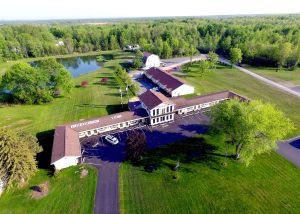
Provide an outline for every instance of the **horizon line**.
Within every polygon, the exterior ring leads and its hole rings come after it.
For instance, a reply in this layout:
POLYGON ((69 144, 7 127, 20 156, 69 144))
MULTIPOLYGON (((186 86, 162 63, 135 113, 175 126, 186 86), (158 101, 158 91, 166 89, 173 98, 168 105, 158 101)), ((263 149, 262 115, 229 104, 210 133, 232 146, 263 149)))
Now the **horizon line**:
POLYGON ((114 20, 129 19, 154 19, 181 18, 195 18, 216 17, 228 17, 233 16, 237 17, 244 16, 264 16, 289 15, 300 15, 300 12, 294 12, 290 13, 262 13, 254 14, 256 13, 250 14, 252 13, 246 14, 221 14, 201 15, 197 15, 183 16, 179 15, 169 16, 141 16, 121 17, 105 17, 91 18, 93 17, 87 18, 62 18, 54 19, 50 18, 46 19, 7 19, 1 19, 0 22, 33 22, 54 21, 66 21, 95 20, 111 20, 116 19, 114 20))

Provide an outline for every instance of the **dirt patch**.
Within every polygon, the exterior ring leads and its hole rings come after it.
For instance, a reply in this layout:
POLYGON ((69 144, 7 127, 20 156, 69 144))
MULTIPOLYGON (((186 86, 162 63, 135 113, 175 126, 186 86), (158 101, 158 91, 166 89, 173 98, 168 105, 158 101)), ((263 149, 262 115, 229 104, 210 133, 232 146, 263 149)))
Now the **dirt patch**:
POLYGON ((31 187, 32 192, 31 193, 31 197, 34 199, 39 199, 44 197, 48 195, 49 191, 49 182, 47 181, 39 185, 31 187))
POLYGON ((83 178, 87 176, 88 174, 88 170, 86 168, 82 168, 80 178, 83 178))
POLYGON ((31 123, 31 120, 25 119, 21 119, 23 120, 19 120, 14 124, 21 125, 25 125, 31 123))

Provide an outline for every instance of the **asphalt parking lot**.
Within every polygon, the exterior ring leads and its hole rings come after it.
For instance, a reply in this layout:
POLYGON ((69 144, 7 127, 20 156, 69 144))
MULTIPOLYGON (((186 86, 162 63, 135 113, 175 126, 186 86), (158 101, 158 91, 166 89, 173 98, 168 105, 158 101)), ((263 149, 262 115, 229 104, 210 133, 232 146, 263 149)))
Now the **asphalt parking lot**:
POLYGON ((130 131, 134 129, 142 132, 146 135, 147 139, 147 148, 149 149, 174 142, 185 138, 194 136, 198 134, 204 133, 207 129, 206 125, 207 117, 199 111, 198 112, 194 112, 187 115, 175 115, 175 119, 174 122, 155 126, 154 127, 146 125, 124 130, 120 130, 116 132, 106 133, 103 135, 95 136, 88 138, 86 138, 81 141, 82 149, 82 155, 85 162, 90 162, 87 160, 94 160, 96 159, 104 161, 113 162, 121 162, 125 158, 125 154, 124 150, 125 146, 125 142, 128 136, 130 131), (105 136, 109 134, 115 136, 120 142, 116 145, 112 145, 105 140, 105 136))

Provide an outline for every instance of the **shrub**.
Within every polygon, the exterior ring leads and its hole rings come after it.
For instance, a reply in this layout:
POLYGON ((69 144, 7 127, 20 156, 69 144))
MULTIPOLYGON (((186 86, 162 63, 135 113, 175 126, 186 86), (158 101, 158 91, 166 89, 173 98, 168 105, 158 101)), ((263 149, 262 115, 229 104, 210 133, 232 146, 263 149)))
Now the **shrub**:
POLYGON ((82 81, 81 83, 81 87, 87 87, 88 85, 88 81, 82 81))

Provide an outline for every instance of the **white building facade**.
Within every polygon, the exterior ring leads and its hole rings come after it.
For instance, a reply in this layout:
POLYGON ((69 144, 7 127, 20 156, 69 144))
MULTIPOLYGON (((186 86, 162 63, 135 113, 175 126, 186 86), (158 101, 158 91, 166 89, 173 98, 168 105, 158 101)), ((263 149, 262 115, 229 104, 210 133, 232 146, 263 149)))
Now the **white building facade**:
POLYGON ((157 55, 145 52, 142 60, 144 65, 143 67, 145 67, 142 69, 148 69, 152 67, 159 67, 161 62, 159 56, 157 55))
POLYGON ((159 68, 153 67, 149 69, 144 73, 145 76, 160 88, 166 92, 172 97, 176 97, 194 93, 194 87, 183 82, 162 70, 159 68))
POLYGON ((81 162, 81 145, 79 139, 105 133, 130 127, 140 127, 141 124, 154 126, 160 124, 173 122, 176 114, 180 115, 189 113, 195 111, 205 111, 212 106, 229 99, 236 98, 244 101, 248 101, 248 99, 230 91, 225 91, 186 99, 181 97, 167 97, 159 92, 148 90, 139 96, 140 105, 135 105, 136 109, 129 111, 119 113, 81 122, 56 127, 55 132, 52 152, 51 163, 57 169, 62 169, 77 164, 81 162))

